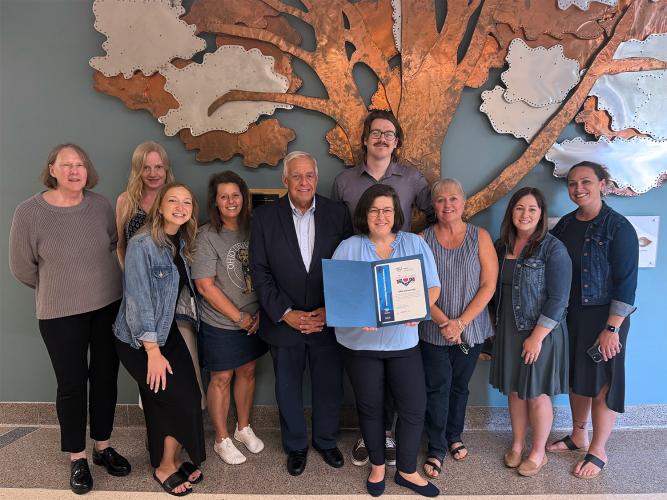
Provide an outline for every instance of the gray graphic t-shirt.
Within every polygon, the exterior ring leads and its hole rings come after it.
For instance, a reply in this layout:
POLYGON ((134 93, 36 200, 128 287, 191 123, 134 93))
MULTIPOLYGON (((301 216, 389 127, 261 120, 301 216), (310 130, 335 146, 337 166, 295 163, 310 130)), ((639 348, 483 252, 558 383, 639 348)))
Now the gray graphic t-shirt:
MULTIPOLYGON (((214 283, 239 310, 252 314, 256 312, 259 307, 256 295, 252 286, 250 275, 248 253, 248 240, 241 241, 239 231, 231 231, 224 228, 218 233, 207 223, 199 231, 196 240, 196 248, 192 268, 192 278, 196 279, 214 277, 214 283)), ((205 298, 201 298, 200 305, 201 320, 208 324, 219 328, 237 330, 238 326, 208 303, 205 298)))

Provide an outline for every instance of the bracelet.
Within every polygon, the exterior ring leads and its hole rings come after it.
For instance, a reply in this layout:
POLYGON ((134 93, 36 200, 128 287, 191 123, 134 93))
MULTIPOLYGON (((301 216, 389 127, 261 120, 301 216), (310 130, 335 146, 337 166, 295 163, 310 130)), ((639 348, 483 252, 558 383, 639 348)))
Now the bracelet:
POLYGON ((240 326, 244 321, 245 317, 245 313, 244 311, 240 311, 240 316, 238 321, 233 321, 236 325, 240 326))
POLYGON ((448 323, 448 322, 449 321, 438 324, 438 327, 441 328, 445 327, 448 323))
POLYGON ((458 326, 461 331, 462 332, 468 325, 462 320, 460 318, 456 318, 456 321, 458 326))

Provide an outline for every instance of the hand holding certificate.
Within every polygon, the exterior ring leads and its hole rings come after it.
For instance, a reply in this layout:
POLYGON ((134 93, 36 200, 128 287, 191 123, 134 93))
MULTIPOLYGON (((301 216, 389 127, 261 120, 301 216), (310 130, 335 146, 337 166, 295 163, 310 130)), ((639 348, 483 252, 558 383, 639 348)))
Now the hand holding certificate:
POLYGON ((416 322, 431 318, 422 255, 414 255, 400 258, 370 262, 323 259, 322 263, 324 276, 324 289, 328 325, 343 327, 379 327, 404 323, 416 322))

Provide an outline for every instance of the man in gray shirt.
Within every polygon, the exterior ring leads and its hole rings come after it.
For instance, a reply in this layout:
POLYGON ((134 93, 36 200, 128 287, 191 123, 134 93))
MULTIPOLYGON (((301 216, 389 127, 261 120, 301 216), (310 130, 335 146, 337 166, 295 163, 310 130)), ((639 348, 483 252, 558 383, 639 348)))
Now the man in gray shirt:
POLYGON ((352 217, 358 201, 365 190, 375 184, 385 184, 394 188, 398 194, 405 217, 405 221, 401 230, 410 232, 411 224, 411 215, 413 206, 429 215, 432 211, 429 184, 421 172, 412 166, 399 163, 397 153, 403 142, 403 132, 397 120, 391 112, 382 110, 373 110, 364 121, 362 142, 365 158, 365 162, 352 168, 347 169, 336 176, 333 187, 332 199, 344 202, 352 217))
MULTIPOLYGON (((398 121, 390 111, 374 110, 368 114, 364 122, 362 141, 365 159, 363 164, 347 169, 336 176, 331 199, 343 202, 347 207, 352 218, 359 199, 366 189, 375 184, 385 184, 394 188, 398 195, 405 220, 401 230, 410 232, 412 219, 411 215, 413 206, 427 214, 427 220, 432 219, 433 210, 431 204, 430 187, 423 174, 414 167, 398 163, 397 151, 403 143, 404 135, 398 121)), ((387 465, 396 465, 396 445, 392 435, 394 416, 394 402, 389 390, 385 387, 385 405, 384 412, 386 437, 385 446, 385 458, 387 465)), ((363 438, 359 438, 352 449, 352 461, 354 465, 362 466, 368 462, 368 454, 363 438)))

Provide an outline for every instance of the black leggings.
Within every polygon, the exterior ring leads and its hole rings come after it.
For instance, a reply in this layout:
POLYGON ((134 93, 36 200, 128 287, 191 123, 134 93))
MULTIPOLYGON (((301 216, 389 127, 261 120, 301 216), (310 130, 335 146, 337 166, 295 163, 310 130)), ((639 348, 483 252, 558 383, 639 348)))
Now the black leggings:
POLYGON ((56 406, 61 432, 61 451, 77 453, 85 450, 87 407, 90 415, 90 435, 93 440, 104 441, 109 439, 112 431, 117 397, 117 379, 119 363, 115 348, 112 327, 121 302, 117 301, 100 309, 81 314, 39 321, 39 328, 53 366, 57 382, 56 406), (90 349, 90 362, 87 356, 90 349))
POLYGON ((385 437, 384 401, 386 384, 394 397, 395 406, 398 415, 395 434, 397 445, 397 470, 410 474, 416 471, 417 455, 420 447, 426 403, 425 378, 419 346, 399 351, 355 351, 342 347, 343 356, 345 367, 354 390, 361 431, 368 451, 371 464, 382 466, 385 462, 384 449, 385 437))

